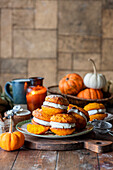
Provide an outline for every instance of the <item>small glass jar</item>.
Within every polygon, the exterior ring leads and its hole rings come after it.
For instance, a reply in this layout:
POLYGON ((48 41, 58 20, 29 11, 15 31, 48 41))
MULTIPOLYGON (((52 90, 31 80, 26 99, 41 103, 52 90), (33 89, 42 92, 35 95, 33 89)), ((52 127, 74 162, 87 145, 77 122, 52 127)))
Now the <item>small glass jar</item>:
POLYGON ((26 97, 27 101, 27 109, 31 111, 31 112, 36 109, 39 108, 41 108, 42 103, 43 105, 43 101, 44 101, 47 94, 47 90, 46 87, 43 86, 43 79, 45 78, 39 77, 31 77, 30 80, 30 84, 28 88, 27 89, 26 97))

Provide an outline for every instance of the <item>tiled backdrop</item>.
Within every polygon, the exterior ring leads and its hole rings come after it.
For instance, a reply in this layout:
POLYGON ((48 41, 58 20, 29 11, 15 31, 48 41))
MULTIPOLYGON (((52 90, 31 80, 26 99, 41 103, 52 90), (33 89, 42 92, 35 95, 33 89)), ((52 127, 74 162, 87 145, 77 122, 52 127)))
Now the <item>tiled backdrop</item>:
POLYGON ((44 83, 45 86, 55 85, 62 77, 68 73, 75 72, 79 73, 83 77, 85 73, 92 70, 92 65, 88 62, 88 58, 93 58, 96 63, 98 71, 105 74, 108 79, 113 79, 113 0, 0 0, 0 83, 3 87, 7 80, 8 81, 14 78, 24 78, 32 76, 42 76, 45 78, 44 83))

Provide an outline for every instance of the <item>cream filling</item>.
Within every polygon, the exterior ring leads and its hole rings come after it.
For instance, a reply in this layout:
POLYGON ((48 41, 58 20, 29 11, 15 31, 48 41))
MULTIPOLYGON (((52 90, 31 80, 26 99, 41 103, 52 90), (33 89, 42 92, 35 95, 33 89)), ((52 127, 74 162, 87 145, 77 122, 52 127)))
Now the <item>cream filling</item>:
POLYGON ((77 109, 70 109, 68 112, 68 113, 73 112, 83 117, 86 121, 87 123, 87 117, 81 112, 77 109))
POLYGON ((43 104, 44 106, 48 106, 60 109, 67 109, 67 106, 62 105, 50 102, 44 101, 43 104))
POLYGON ((50 122, 46 121, 33 117, 33 119, 35 122, 45 126, 50 126, 50 122))
POLYGON ((90 116, 95 114, 99 113, 103 114, 102 113, 104 114, 106 111, 106 109, 96 109, 94 110, 89 110, 88 112, 90 116))
POLYGON ((51 120, 50 124, 52 128, 55 128, 66 129, 75 127, 75 123, 66 123, 52 122, 51 120))

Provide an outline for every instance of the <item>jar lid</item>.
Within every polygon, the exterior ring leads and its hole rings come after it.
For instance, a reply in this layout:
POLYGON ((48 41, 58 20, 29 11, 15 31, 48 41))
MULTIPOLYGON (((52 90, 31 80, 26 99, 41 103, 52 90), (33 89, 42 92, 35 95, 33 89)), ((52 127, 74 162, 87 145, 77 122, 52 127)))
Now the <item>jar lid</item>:
POLYGON ((16 112, 16 116, 23 116, 31 114, 32 113, 28 110, 22 109, 24 110, 16 112))
POLYGON ((10 115, 14 116, 13 115, 21 116, 25 116, 31 114, 31 112, 29 110, 25 109, 22 108, 21 105, 15 105, 12 110, 9 110, 5 113, 9 116, 10 115))

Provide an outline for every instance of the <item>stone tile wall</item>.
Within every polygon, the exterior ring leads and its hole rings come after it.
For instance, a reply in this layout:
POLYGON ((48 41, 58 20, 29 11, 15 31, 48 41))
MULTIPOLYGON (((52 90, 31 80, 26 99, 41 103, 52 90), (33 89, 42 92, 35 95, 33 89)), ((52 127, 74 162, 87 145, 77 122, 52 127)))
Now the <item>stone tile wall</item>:
POLYGON ((88 62, 88 58, 92 58, 95 60, 98 71, 106 75, 107 79, 113 79, 113 0, 44 0, 0 0, 0 84, 4 85, 8 81, 14 78, 26 78, 32 76, 42 76, 45 78, 44 83, 45 86, 56 85, 61 78, 68 73, 74 72, 78 73, 83 77, 85 73, 92 70, 92 65, 88 62))

